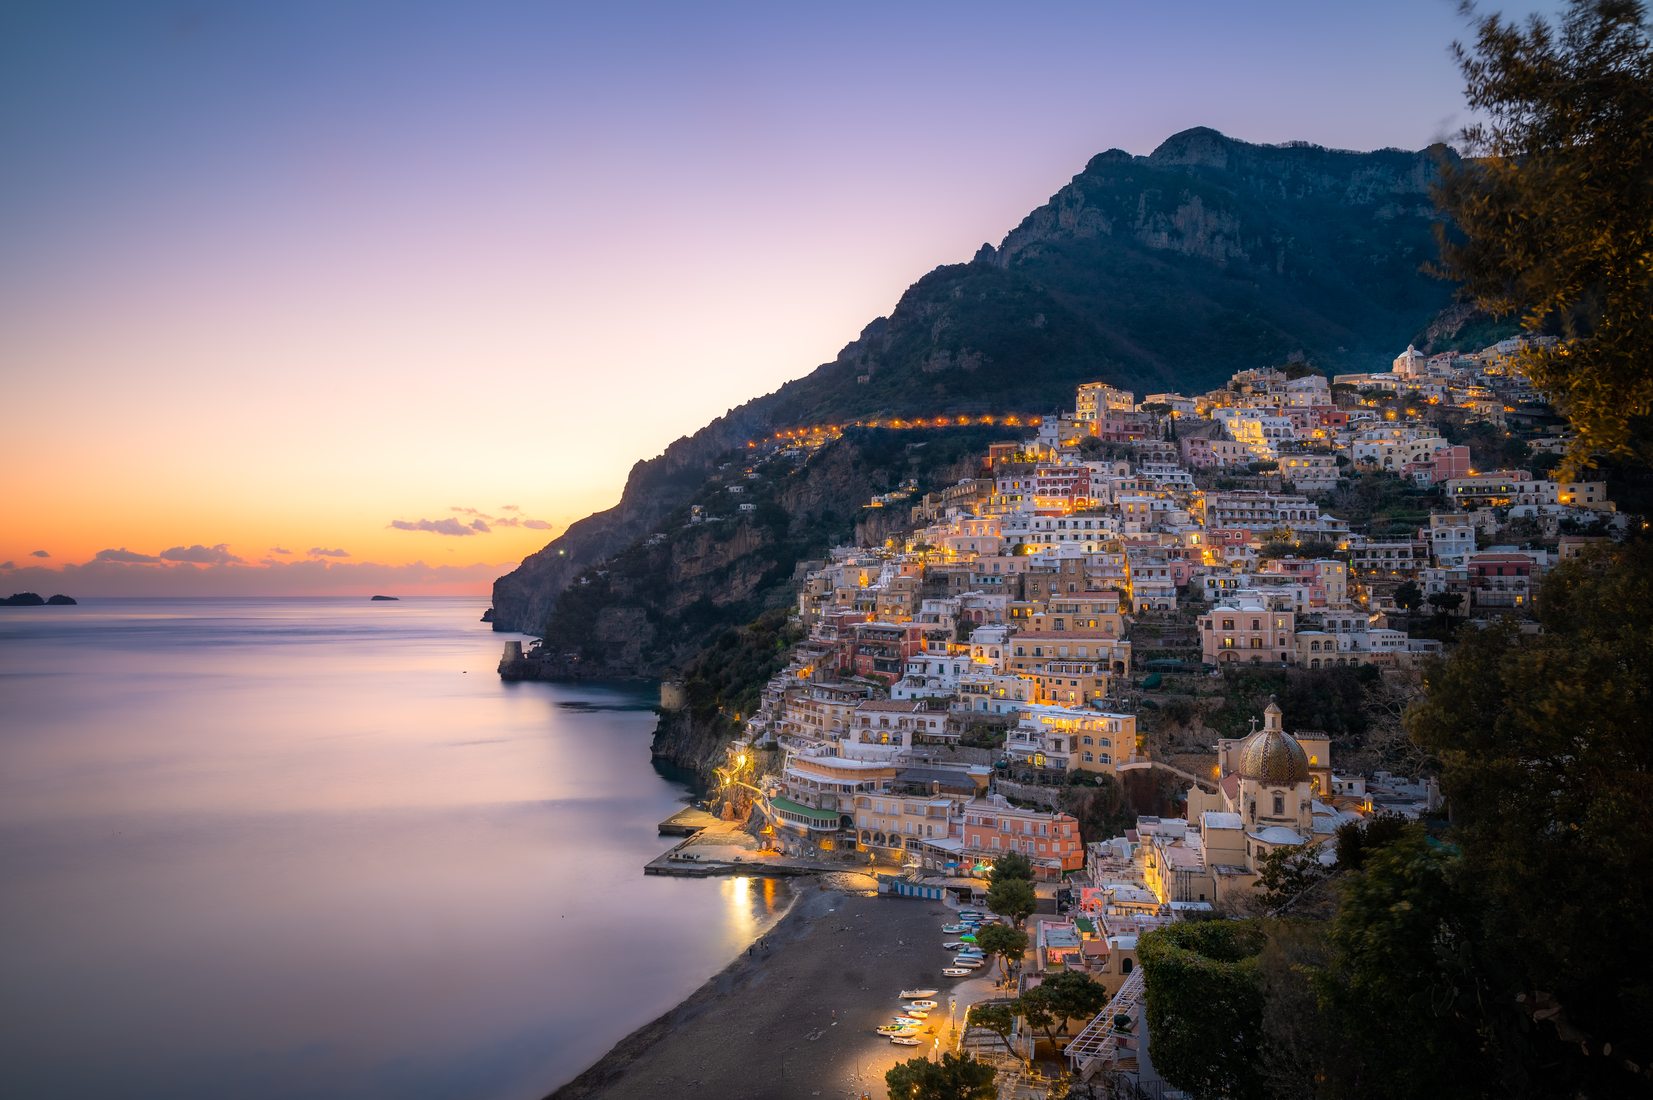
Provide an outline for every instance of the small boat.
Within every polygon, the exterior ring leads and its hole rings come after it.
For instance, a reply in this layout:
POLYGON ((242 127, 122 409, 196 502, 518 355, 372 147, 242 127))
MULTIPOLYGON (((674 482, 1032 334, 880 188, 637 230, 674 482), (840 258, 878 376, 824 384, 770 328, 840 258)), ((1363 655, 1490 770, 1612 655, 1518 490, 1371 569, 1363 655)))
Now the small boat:
POLYGON ((874 1030, 879 1034, 888 1036, 895 1035, 907 1035, 916 1033, 919 1029, 917 1027, 908 1025, 889 1024, 880 1026, 874 1030))
POLYGON ((901 1010, 907 1017, 912 1018, 927 1019, 929 1014, 927 1010, 918 1009, 908 1005, 904 1005, 901 1010))
POLYGON ((933 997, 939 990, 934 989, 913 989, 900 991, 899 997, 904 1000, 913 1000, 919 998, 933 997))
POLYGON ((957 950, 956 955, 962 957, 984 958, 984 952, 980 949, 964 947, 957 950))
POLYGON ((958 934, 966 931, 966 925, 957 923, 943 925, 941 929, 944 933, 951 934, 958 934))
POLYGON ((977 936, 973 933, 965 933, 960 937, 961 942, 974 943, 978 942, 977 936))
POLYGON ((922 1026, 926 1021, 917 1017, 897 1016, 894 1019, 896 1023, 916 1029, 922 1026))
POLYGON ((954 966, 952 967, 944 968, 941 972, 944 976, 957 978, 968 976, 971 971, 967 968, 954 966))
POLYGON ((920 1045, 920 1040, 910 1036, 891 1036, 891 1043, 906 1046, 916 1046, 920 1045))
POLYGON ((980 917, 983 915, 982 911, 971 908, 957 910, 960 917, 980 917))
POLYGON ((966 945, 964 941, 958 940, 945 941, 942 946, 947 950, 956 951, 966 945))
POLYGON ((918 1009, 928 1011, 938 1008, 938 1001, 927 999, 919 999, 911 1002, 912 1007, 918 1009))
POLYGON ((978 969, 984 965, 982 960, 971 958, 956 958, 954 961, 954 967, 960 967, 971 970, 978 969))

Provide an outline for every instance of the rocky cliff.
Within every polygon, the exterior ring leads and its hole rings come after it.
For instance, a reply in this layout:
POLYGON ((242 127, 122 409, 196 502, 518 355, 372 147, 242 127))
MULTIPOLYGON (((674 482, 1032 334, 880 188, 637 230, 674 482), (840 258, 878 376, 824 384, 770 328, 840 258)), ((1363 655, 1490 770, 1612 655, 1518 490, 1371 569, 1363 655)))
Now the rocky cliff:
POLYGON ((747 623, 768 609, 790 604, 797 565, 853 538, 858 530, 883 532, 906 526, 907 508, 890 508, 888 521, 866 519, 885 510, 866 508, 871 498, 910 481, 923 493, 974 475, 988 440, 1002 436, 1000 429, 902 431, 858 429, 808 455, 775 454, 756 461, 733 451, 686 503, 605 560, 576 573, 546 619, 544 653, 583 677, 658 677, 681 667, 723 629, 747 623))
MULTIPOLYGON (((1450 289, 1419 270, 1433 255, 1434 214, 1427 193, 1445 149, 1352 153, 1302 145, 1260 146, 1199 128, 1173 136, 1146 158, 1114 150, 1101 154, 995 246, 983 246, 972 262, 936 268, 908 289, 888 318, 874 319, 830 364, 740 407, 634 469, 618 506, 581 521, 494 586, 495 627, 540 634, 567 588, 605 561, 656 530, 669 514, 690 504, 732 449, 779 428, 873 416, 977 412, 1045 413, 1069 405, 1078 382, 1101 378, 1138 391, 1204 389, 1237 370, 1299 358, 1334 371, 1384 365, 1450 301, 1450 289)), ((709 577, 727 572, 729 607, 750 602, 787 564, 785 540, 772 530, 738 559, 775 549, 769 566, 744 575, 708 547, 711 559, 689 571, 709 577)), ((633 620, 609 616, 607 630, 621 634, 633 620)))

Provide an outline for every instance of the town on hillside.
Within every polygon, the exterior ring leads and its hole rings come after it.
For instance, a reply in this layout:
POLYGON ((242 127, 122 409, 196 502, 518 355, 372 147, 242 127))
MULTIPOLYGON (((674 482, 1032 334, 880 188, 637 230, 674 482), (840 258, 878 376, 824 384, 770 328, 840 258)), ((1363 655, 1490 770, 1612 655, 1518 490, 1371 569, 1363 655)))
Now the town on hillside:
MULTIPOLYGON (((1145 1046, 1138 935, 1176 922, 1313 904, 1312 876, 1283 869, 1332 862, 1339 828, 1386 815, 1412 819, 1439 808, 1437 788, 1407 753, 1398 715, 1415 692, 1420 665, 1474 621, 1528 616, 1547 569, 1623 527, 1604 484, 1551 478, 1566 444, 1560 420, 1514 367, 1518 339, 1475 352, 1425 356, 1409 346, 1385 371, 1328 378, 1300 366, 1243 371, 1212 393, 1135 395, 1100 382, 1080 386, 1071 412, 1015 425, 1033 434, 990 447, 976 477, 925 495, 908 485, 865 506, 909 509, 909 530, 878 545, 842 547, 800 569, 795 616, 803 637, 767 685, 720 772, 719 806, 772 854, 870 867, 886 889, 981 906, 995 862, 1014 852, 1030 865, 1038 904, 1014 987, 1024 993, 1064 971, 1090 975, 1112 1000, 1062 1048, 1070 1073, 1159 1088, 1145 1046)), ((1020 1030, 965 1046, 1010 1072, 1031 1062, 1034 1035, 1020 1030)), ((763 444, 770 449, 819 446, 824 433, 799 431, 763 444)))

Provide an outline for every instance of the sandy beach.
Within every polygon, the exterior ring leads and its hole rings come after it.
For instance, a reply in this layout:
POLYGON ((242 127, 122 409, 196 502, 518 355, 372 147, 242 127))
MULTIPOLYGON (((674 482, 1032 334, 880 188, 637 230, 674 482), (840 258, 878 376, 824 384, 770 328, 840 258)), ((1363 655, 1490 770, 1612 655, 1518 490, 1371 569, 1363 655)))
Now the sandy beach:
POLYGON ((802 880, 792 910, 755 946, 681 1004, 620 1042, 594 1066, 552 1094, 551 1100, 637 1100, 697 1096, 750 1100, 782 1098, 885 1096, 883 1073, 898 1061, 931 1053, 934 1034, 924 1033, 921 1047, 899 1047, 872 1032, 900 1006, 896 995, 902 988, 939 988, 936 1034, 946 1031, 948 994, 986 986, 982 978, 959 983, 938 974, 950 957, 939 929, 951 912, 939 902, 849 895, 817 882, 802 880))

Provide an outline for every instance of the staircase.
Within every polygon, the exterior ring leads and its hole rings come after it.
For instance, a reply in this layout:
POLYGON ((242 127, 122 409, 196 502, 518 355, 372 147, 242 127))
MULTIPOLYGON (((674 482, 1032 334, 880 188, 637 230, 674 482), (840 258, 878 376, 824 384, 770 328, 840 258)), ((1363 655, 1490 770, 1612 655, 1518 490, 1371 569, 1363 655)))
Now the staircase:
POLYGON ((1068 1044, 1065 1053, 1076 1076, 1081 1080, 1088 1080, 1100 1069, 1119 1059, 1119 1037, 1113 1026, 1114 1017, 1123 1013, 1133 1020, 1133 1030, 1146 1027, 1141 1008, 1145 987, 1143 972, 1140 968, 1130 975, 1105 1008, 1068 1044))

